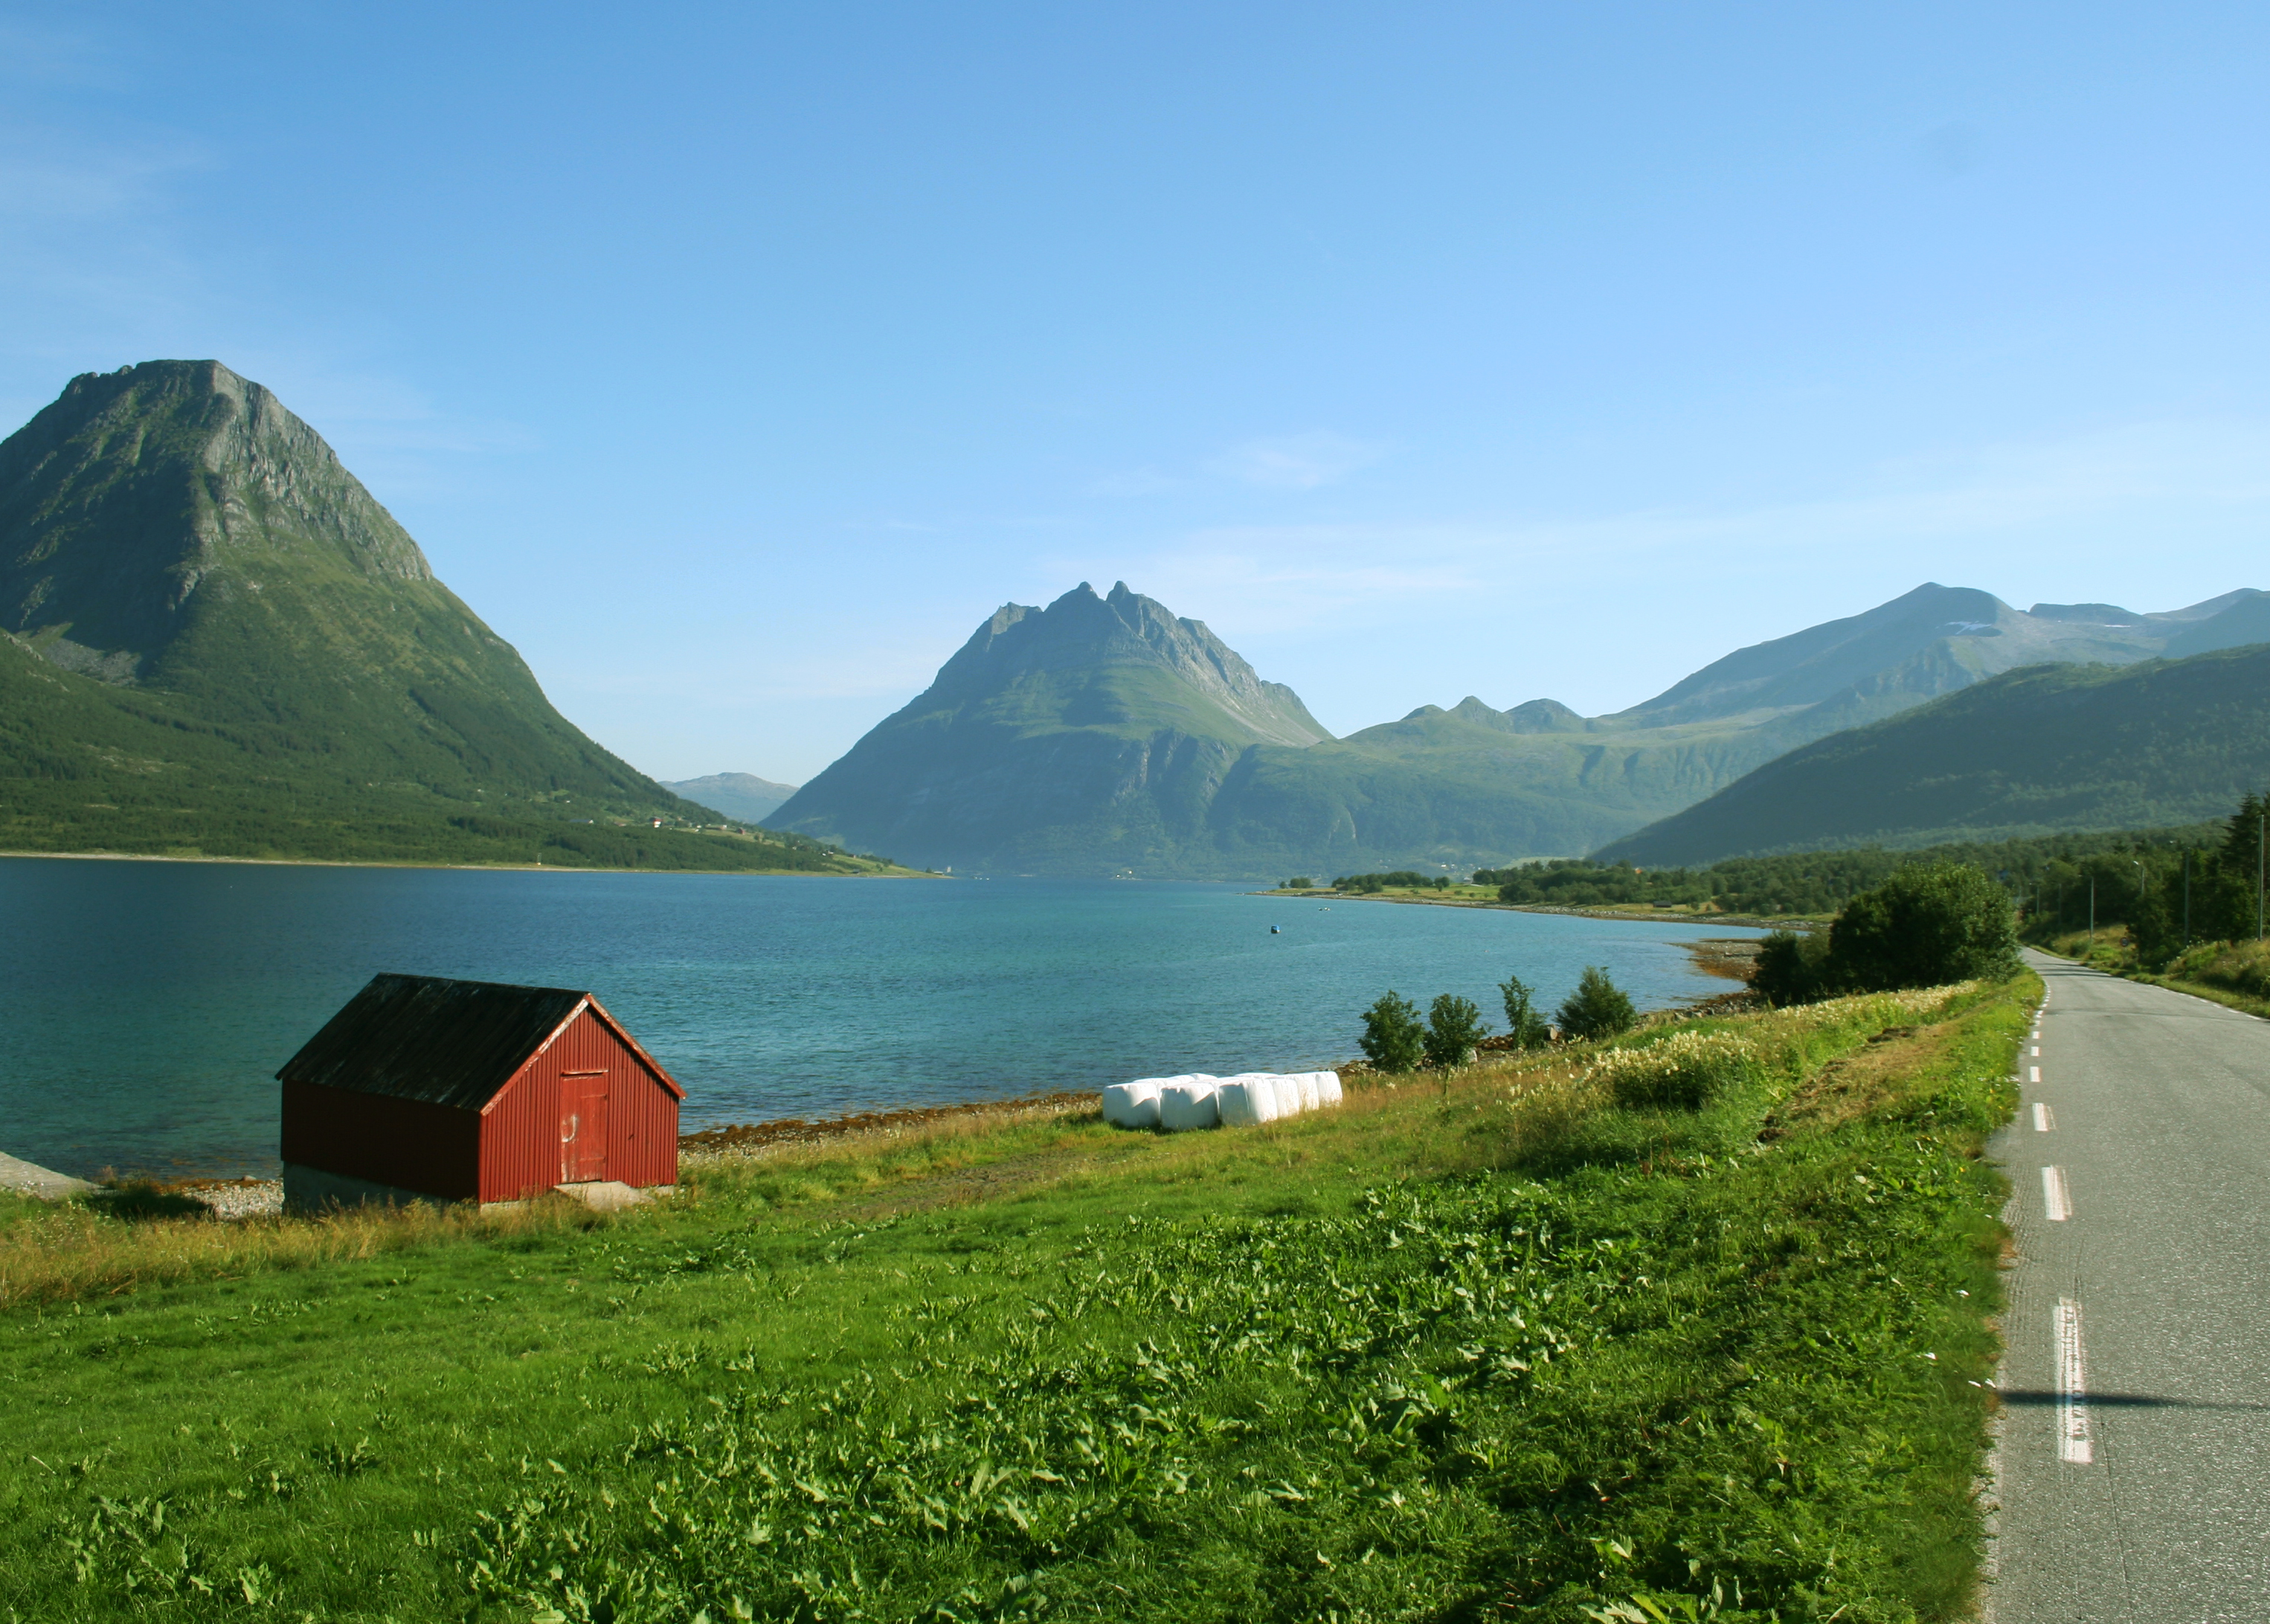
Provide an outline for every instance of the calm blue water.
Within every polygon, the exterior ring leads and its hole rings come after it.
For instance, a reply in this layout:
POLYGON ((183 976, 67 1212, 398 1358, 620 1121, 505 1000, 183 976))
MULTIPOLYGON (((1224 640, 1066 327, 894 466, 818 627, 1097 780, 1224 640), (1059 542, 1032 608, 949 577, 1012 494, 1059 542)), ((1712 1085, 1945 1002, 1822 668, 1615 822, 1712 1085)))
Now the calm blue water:
POLYGON ((1646 1007, 1726 989, 1695 973, 1679 941, 1729 929, 1345 901, 1327 903, 1252 897, 1230 886, 1039 881, 863 881, 735 876, 600 875, 0 858, 0 995, 8 1040, 0 1082, 0 1150, 65 1171, 273 1172, 278 1068, 369 975, 382 969, 593 990, 687 1089, 685 1127, 1004 1096, 1173 1072, 1303 1069, 1353 1057, 1361 1008, 1389 987, 1419 1001, 1458 991, 1497 1014, 1496 983, 1516 972, 1557 1002, 1587 963, 1603 964, 1646 1007))

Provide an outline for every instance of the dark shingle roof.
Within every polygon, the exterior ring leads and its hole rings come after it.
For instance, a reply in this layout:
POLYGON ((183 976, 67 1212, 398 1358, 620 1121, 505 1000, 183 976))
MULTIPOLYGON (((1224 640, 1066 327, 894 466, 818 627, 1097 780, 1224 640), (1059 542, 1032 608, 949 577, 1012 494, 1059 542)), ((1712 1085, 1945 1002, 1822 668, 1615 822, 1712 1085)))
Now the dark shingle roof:
POLYGON ((479 1111, 537 1049, 590 996, 583 991, 388 974, 378 975, 278 1071, 278 1078, 479 1111))

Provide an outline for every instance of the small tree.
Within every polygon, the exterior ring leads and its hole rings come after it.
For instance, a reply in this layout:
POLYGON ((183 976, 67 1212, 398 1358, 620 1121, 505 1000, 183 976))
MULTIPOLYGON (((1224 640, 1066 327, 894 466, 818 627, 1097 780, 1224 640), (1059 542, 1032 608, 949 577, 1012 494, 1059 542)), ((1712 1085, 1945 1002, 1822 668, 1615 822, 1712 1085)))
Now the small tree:
POLYGON ((1526 1049, 1542 1047, 1549 1041, 1550 1026, 1535 1006, 1533 990, 1517 976, 1510 976, 1500 987, 1510 1032, 1518 1048, 1526 1049))
POLYGON ((1568 1036, 1586 1040, 1604 1038, 1628 1029, 1636 1020, 1636 1012, 1629 997, 1613 984, 1604 967, 1588 967, 1583 971, 1578 985, 1555 1012, 1557 1023, 1568 1036))
POLYGON ((1447 993, 1437 996, 1431 1005, 1423 1045, 1425 1062, 1429 1068, 1444 1071, 1471 1064, 1486 1033, 1479 1007, 1471 1000, 1447 993))
POLYGON ((1312 877, 1293 877, 1284 880, 1282 888, 1291 890, 1305 890, 1314 888, 1314 882, 1312 877))
POLYGON ((1832 957, 1828 932, 1801 933, 1777 930, 1764 938, 1748 980, 1752 989, 1777 1008, 1815 1001, 1833 995, 1838 989, 1838 968, 1832 957))
POLYGON ((1407 1072, 1419 1064, 1425 1053, 1426 1029, 1421 1024, 1416 1005, 1391 990, 1363 1013, 1364 1032, 1358 1043, 1363 1053, 1378 1071, 1393 1073, 1407 1072))
POLYGON ((1974 978, 1997 980, 2014 973, 2017 966, 2014 912, 2007 892, 1983 871, 1970 864, 1937 864, 1907 866, 1879 886, 1851 899, 1832 926, 1830 960, 1842 978, 1861 991, 1931 986, 1974 978))

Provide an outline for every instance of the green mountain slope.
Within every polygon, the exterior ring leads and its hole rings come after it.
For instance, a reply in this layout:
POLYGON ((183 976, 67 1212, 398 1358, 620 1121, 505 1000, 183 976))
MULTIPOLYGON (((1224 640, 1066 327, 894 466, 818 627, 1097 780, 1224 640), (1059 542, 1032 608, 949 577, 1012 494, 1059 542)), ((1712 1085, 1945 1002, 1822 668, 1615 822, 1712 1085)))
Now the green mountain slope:
POLYGON ((520 656, 437 580, 414 542, 310 429, 263 389, 214 361, 159 361, 77 379, 0 450, 0 849, 452 861, 631 862, 673 866, 822 868, 836 861, 803 842, 729 842, 651 827, 719 821, 595 745, 553 708, 520 656))
POLYGON ((2270 645, 2119 667, 2074 664, 2036 666, 2005 673, 1895 717, 1815 742, 1770 762, 1701 803, 1605 848, 1599 859, 1652 865, 1700 864, 1740 856, 1859 846, 1917 847, 1955 839, 1999 840, 2074 830, 2135 828, 2208 819, 2270 778, 2270 645))
POLYGON ((941 669, 931 687, 873 730, 774 814, 775 827, 893 852, 907 861, 998 871, 1106 872, 1130 866, 1148 873, 1206 870, 1207 816, 1223 780, 1245 753, 1259 744, 1304 745, 1328 737, 1290 689, 1265 681, 1200 623, 1180 619, 1120 583, 1102 598, 1085 582, 1043 610, 1005 604, 941 669))

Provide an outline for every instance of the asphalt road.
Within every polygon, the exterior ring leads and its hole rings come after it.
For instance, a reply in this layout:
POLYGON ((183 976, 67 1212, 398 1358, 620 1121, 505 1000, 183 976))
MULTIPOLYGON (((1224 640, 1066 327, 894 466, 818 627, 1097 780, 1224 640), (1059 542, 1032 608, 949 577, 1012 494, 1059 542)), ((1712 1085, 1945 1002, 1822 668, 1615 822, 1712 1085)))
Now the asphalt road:
POLYGON ((2008 1218, 2016 1236, 1994 1494, 1999 1509, 1986 1615, 1996 1624, 2190 1624, 2200 1620, 2270 1620, 2270 1022, 2030 953, 2049 990, 2037 1032, 2021 1054, 2021 1111, 1992 1147, 2014 1186, 2008 1218))

